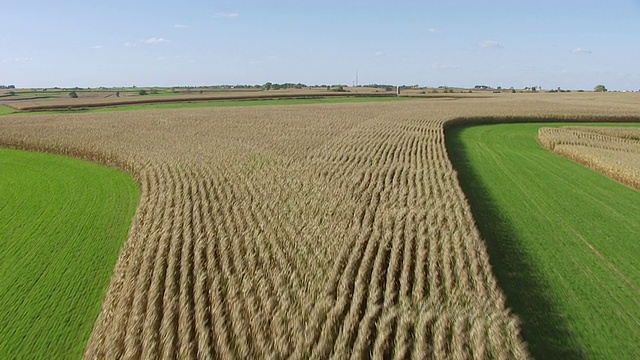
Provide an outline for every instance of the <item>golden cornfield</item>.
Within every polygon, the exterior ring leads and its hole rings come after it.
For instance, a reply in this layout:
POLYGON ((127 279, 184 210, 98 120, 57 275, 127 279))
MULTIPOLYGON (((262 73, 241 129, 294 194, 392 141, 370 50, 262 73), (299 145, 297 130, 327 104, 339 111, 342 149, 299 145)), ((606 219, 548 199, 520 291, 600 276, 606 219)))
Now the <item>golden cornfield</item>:
POLYGON ((538 138, 540 143, 547 148, 557 153, 587 166, 623 183, 640 190, 640 128, 572 127, 563 127, 561 128, 540 128, 538 138))
POLYGON ((488 255, 444 145, 446 124, 478 118, 578 118, 585 120, 600 116, 639 117, 640 107, 633 97, 604 98, 612 101, 557 94, 518 94, 493 98, 437 99, 399 102, 221 108, 2 117, 0 124, 0 145, 66 154, 116 166, 132 173, 141 185, 142 196, 127 242, 123 248, 85 354, 88 359, 145 358, 421 358, 529 358, 516 317, 511 314, 491 269, 488 255))

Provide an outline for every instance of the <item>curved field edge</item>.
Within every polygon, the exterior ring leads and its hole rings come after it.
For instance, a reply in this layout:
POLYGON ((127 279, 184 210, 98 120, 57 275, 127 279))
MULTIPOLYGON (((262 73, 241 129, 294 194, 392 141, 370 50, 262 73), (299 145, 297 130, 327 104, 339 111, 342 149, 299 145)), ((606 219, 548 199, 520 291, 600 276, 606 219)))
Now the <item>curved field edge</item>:
POLYGON ((0 358, 81 358, 100 309, 120 250, 126 239, 140 195, 139 185, 127 173, 102 165, 58 155, 3 148, 0 153, 0 305, 0 358))
POLYGON ((538 133, 538 141, 542 146, 559 155, 586 166, 630 187, 640 190, 640 127, 628 127, 623 130, 618 127, 564 127, 562 128, 539 128, 538 133))
MULTIPOLYGON (((402 97, 386 95, 382 96, 373 94, 364 95, 350 95, 335 94, 320 96, 286 96, 264 97, 243 97, 211 99, 168 99, 158 98, 150 100, 99 103, 88 103, 76 104, 71 101, 55 105, 36 105, 24 108, 7 105, 0 105, 0 115, 21 114, 86 113, 140 110, 218 107, 254 106, 273 105, 298 105, 373 102, 416 100, 416 97, 402 97)), ((432 95, 431 99, 446 98, 455 99, 455 97, 444 96, 438 97, 432 95)))
POLYGON ((637 287, 628 285, 640 283, 640 272, 633 259, 640 254, 638 244, 631 241, 640 231, 633 219, 639 210, 640 194, 602 175, 544 149, 536 141, 537 129, 542 126, 563 126, 559 121, 638 121, 633 118, 574 118, 502 118, 458 119, 446 125, 447 149, 471 208, 478 227, 487 244, 494 272, 507 296, 507 303, 522 320, 522 334, 535 358, 636 358, 640 351, 635 341, 640 335, 637 287), (478 134, 482 128, 494 129, 488 142, 478 134), (475 124, 505 123, 522 123, 479 126, 475 124), (498 126, 508 130, 497 132, 498 126), (554 123, 534 124, 542 121, 554 123))
MULTIPOLYGON (((283 169, 282 165, 270 162, 268 158, 262 157, 262 159, 251 157, 245 167, 241 163, 233 172, 219 171, 223 165, 226 167, 234 162, 237 165, 237 159, 230 159, 234 161, 222 162, 209 169, 193 169, 180 165, 173 167, 177 171, 178 177, 168 177, 172 188, 163 188, 182 195, 178 199, 181 203, 179 207, 186 210, 192 209, 191 199, 201 193, 208 196, 221 196, 227 198, 236 194, 246 194, 248 189, 253 195, 260 195, 259 200, 265 197, 254 189, 269 189, 275 183, 280 189, 281 194, 289 203, 295 206, 297 199, 290 197, 291 185, 297 186, 287 180, 292 178, 298 179, 300 176, 292 177, 287 175, 303 175, 300 171, 305 170, 304 173, 315 179, 319 177, 345 184, 350 189, 353 186, 343 180, 362 181, 366 188, 367 184, 374 184, 375 182, 369 181, 373 176, 387 184, 396 184, 395 176, 385 176, 386 172, 379 160, 392 160, 397 155, 407 156, 417 161, 411 163, 421 166, 425 175, 430 175, 426 172, 435 169, 435 174, 428 178, 418 176, 414 180, 416 184, 428 185, 418 193, 413 192, 413 196, 429 195, 429 197, 421 200, 436 200, 426 203, 435 205, 424 207, 425 201, 412 201, 411 204, 422 206, 425 212, 418 212, 410 218, 412 229, 416 224, 426 224, 425 216, 441 223, 446 230, 460 225, 470 229, 473 233, 471 237, 456 237, 455 251, 464 250, 470 243, 469 240, 473 240, 473 245, 481 244, 483 254, 485 253, 483 243, 477 235, 470 212, 466 210, 466 204, 462 208, 462 213, 455 209, 456 216, 446 216, 446 205, 457 204, 461 201, 467 203, 461 190, 459 190, 457 178, 446 155, 446 150, 444 145, 443 118, 431 119, 422 112, 406 119, 407 121, 395 121, 393 116, 380 116, 379 108, 368 111, 368 107, 357 107, 358 111, 353 112, 360 126, 353 127, 344 135, 318 148, 313 152, 299 154, 298 157, 292 158, 293 162, 286 170, 284 178, 273 176, 263 177, 271 173, 260 169, 267 170, 270 166, 277 166, 277 169, 283 169), (360 164, 366 169, 371 163, 380 165, 380 169, 375 169, 375 176, 363 174, 352 179, 344 177, 345 170, 351 171, 352 175, 358 175, 354 171, 360 171, 360 164), (396 151, 391 144, 380 140, 388 139, 390 132, 395 138, 407 135, 416 140, 399 144, 396 151), (195 184, 187 184, 189 179, 198 174, 203 180, 195 184), (349 158, 358 162, 333 161, 344 158, 343 151, 348 150, 349 158), (415 153, 404 155, 402 149, 422 149, 415 153), (441 197, 443 193, 454 188, 455 196, 441 197), (241 180, 250 175, 250 178, 258 182, 243 184, 241 180), (304 163, 304 169, 298 169, 296 159, 304 163), (307 166, 310 159, 313 163, 323 165, 323 167, 307 166), (361 143, 351 144, 351 140, 359 140, 361 143), (424 136, 426 133, 435 135, 432 137, 424 136), (223 176, 221 179, 213 175, 221 174, 223 176), (336 174, 336 179, 331 178, 330 174, 336 174), (442 169, 437 165, 441 164, 446 166, 442 169), (333 151, 328 152, 325 150, 333 148, 333 151), (337 148, 334 145, 343 145, 337 148), (216 194, 219 190, 223 193, 216 194), (190 191, 182 191, 183 188, 190 191), (405 146, 413 144, 414 146, 405 146)), ((236 314, 230 311, 229 313, 208 313, 209 309, 219 309, 211 306, 235 306, 228 302, 209 303, 208 300, 217 301, 224 297, 210 296, 209 298, 194 297, 194 294, 207 294, 210 290, 212 294, 228 294, 228 291, 235 288, 234 286, 221 286, 220 266, 224 272, 223 276, 227 276, 234 281, 238 275, 256 274, 257 272, 234 273, 234 263, 248 263, 255 268, 259 264, 252 260, 256 259, 252 254, 260 250, 261 245, 265 244, 263 241, 254 241, 253 243, 235 242, 234 244, 243 244, 243 248, 233 250, 231 255, 226 249, 230 249, 228 241, 220 247, 215 242, 207 242, 206 254, 220 255, 219 250, 227 251, 224 257, 211 258, 203 256, 203 241, 194 241, 194 238, 186 238, 186 242, 181 238, 181 232, 178 228, 176 237, 164 236, 164 234, 140 231, 140 234, 152 234, 154 237, 141 237, 141 244, 153 243, 151 246, 158 246, 157 259, 161 261, 154 263, 158 265, 160 277, 152 276, 159 284, 164 284, 164 271, 167 270, 167 278, 180 273, 184 268, 186 286, 175 287, 175 277, 169 283, 172 287, 151 287, 150 292, 143 292, 134 294, 131 292, 125 293, 129 297, 128 301, 134 301, 137 308, 142 300, 149 299, 147 310, 143 307, 141 312, 137 310, 118 318, 119 323, 106 329, 115 331, 103 338, 99 338, 98 341, 106 340, 104 343, 97 344, 114 353, 119 350, 110 345, 125 345, 124 341, 127 341, 125 349, 129 354, 140 354, 140 351, 157 351, 161 340, 163 347, 166 344, 169 352, 185 351, 195 354, 196 351, 213 351, 214 345, 231 345, 230 350, 246 351, 235 347, 237 339, 232 336, 235 332, 240 340, 244 340, 247 345, 252 345, 254 339, 262 341, 255 348, 250 348, 251 353, 258 353, 262 348, 268 348, 272 344, 272 338, 265 338, 265 336, 273 336, 274 333, 264 332, 263 322, 269 324, 270 319, 274 318, 268 314, 265 320, 263 304, 268 305, 275 302, 282 298, 280 291, 274 296, 272 280, 287 282, 281 278, 266 277, 262 274, 262 279, 244 277, 246 283, 259 280, 262 287, 262 280, 266 279, 268 285, 264 287, 269 291, 263 299, 256 298, 254 290, 247 293, 250 307, 240 305, 239 308, 246 313, 236 314), (168 291, 177 296, 180 293, 180 306, 176 300, 170 307, 162 308, 163 294, 161 291, 168 291), (163 264, 162 260, 167 252, 182 254, 181 260, 163 264), (195 282, 195 292, 190 284, 194 284, 194 268, 191 261, 195 256, 197 273, 208 275, 195 282), (144 338, 144 345, 136 337, 139 334, 138 330, 143 326, 150 336, 144 338), (193 309, 207 310, 203 313, 195 313, 203 316, 193 320, 193 309), (181 327, 187 330, 184 336, 177 337, 175 331, 181 327), (247 329, 246 324, 253 325, 253 320, 257 318, 255 330, 247 329), (197 333, 194 330, 194 326, 204 325, 204 329, 198 329, 197 333), (227 260, 232 255, 238 259, 227 260), (159 238, 162 242, 153 244, 159 238), (140 316, 146 320, 143 325, 140 316), (231 324, 233 328, 224 329, 231 324), (213 345, 211 341, 221 342, 213 345), (230 330, 227 335, 224 330, 230 330), (169 239, 172 240, 169 248, 169 239), (127 321, 131 319, 127 327, 127 321), (159 329, 156 325, 162 325, 159 329), (182 318, 188 320, 183 322, 182 318), (231 316, 232 321, 228 322, 231 316), (194 305, 193 300, 197 300, 194 305)), ((328 331, 322 333, 322 339, 329 339, 318 343, 319 346, 314 346, 314 354, 324 353, 324 351, 330 351, 333 343, 340 344, 340 350, 349 351, 349 347, 357 340, 358 349, 362 351, 362 356, 369 352, 372 337, 370 335, 380 323, 376 319, 385 319, 381 323, 385 330, 379 332, 381 342, 375 341, 379 356, 387 351, 389 344, 393 346, 393 328, 398 323, 402 331, 398 333, 400 342, 395 343, 396 350, 412 352, 414 349, 416 354, 424 354, 434 350, 433 345, 446 351, 453 351, 448 345, 454 345, 456 350, 464 351, 474 343, 457 336, 460 329, 466 337, 469 335, 481 345, 493 341, 494 345, 500 345, 500 341, 496 340, 496 329, 500 330, 502 324, 495 321, 495 316, 480 309, 479 311, 464 311, 462 321, 456 321, 456 312, 442 312, 442 307, 399 308, 402 312, 396 312, 392 306, 390 312, 385 316, 376 305, 376 301, 369 302, 373 306, 365 305, 370 300, 380 299, 379 296, 384 296, 386 305, 386 290, 383 295, 379 288, 375 292, 367 293, 367 281, 359 281, 361 273, 364 279, 370 279, 372 284, 384 283, 384 279, 375 274, 386 271, 385 265, 389 254, 386 244, 381 242, 369 242, 371 244, 370 259, 381 259, 375 262, 378 265, 374 266, 371 262, 360 261, 362 256, 353 256, 355 268, 358 268, 358 263, 369 265, 360 267, 359 275, 345 278, 344 286, 339 287, 345 290, 346 294, 337 298, 333 289, 327 295, 327 301, 313 301, 320 304, 318 316, 324 316, 323 309, 327 306, 331 307, 335 299, 341 300, 333 307, 340 312, 340 318, 317 318, 330 326, 324 326, 328 331), (361 328, 365 331, 359 332, 356 339, 355 334, 346 330, 349 328, 342 327, 342 321, 348 313, 362 320, 364 305, 372 316, 365 316, 365 323, 370 324, 361 328), (439 333, 444 336, 433 337, 431 330, 435 327, 445 330, 439 333), (359 300, 355 301, 351 306, 348 300, 355 289, 359 300), (468 328, 469 323, 465 319, 471 319, 473 328, 468 328), (372 294, 376 296, 367 300, 367 294, 372 294), (342 328, 340 332, 333 332, 329 330, 342 328), (490 332, 484 332, 489 328, 490 332), (422 314, 426 316, 417 317, 422 314)), ((144 179, 146 169, 153 167, 151 175, 157 174, 166 178, 172 168, 167 160, 184 160, 184 157, 170 157, 171 154, 166 149, 181 149, 171 144, 180 143, 180 141, 158 141, 169 128, 175 132, 174 140, 188 136, 190 144, 202 145, 200 142, 211 143, 211 136, 196 136, 205 132, 193 131, 194 129, 209 129, 210 116, 219 121, 226 120, 220 124, 227 124, 219 129, 229 128, 236 135, 240 129, 251 129, 251 133, 256 134, 254 123, 256 118, 251 116, 245 118, 235 118, 235 109, 233 111, 221 112, 227 116, 221 116, 213 112, 193 112, 191 115, 197 115, 189 121, 190 126, 184 126, 184 119, 178 119, 179 126, 173 127, 159 125, 170 125, 170 119, 165 116, 160 123, 143 113, 137 118, 129 120, 126 117, 116 119, 119 126, 124 126, 117 132, 117 137, 108 136, 114 132, 113 127, 105 129, 94 128, 91 119, 82 119, 84 127, 69 129, 63 121, 47 121, 36 127, 20 129, 21 131, 9 131, 6 138, 18 145, 38 146, 54 152, 61 152, 75 156, 87 157, 101 162, 117 163, 118 166, 129 169, 138 179, 144 179), (41 134, 44 132, 45 135, 35 137, 31 140, 25 134, 29 134, 29 130, 37 131, 41 134), (141 125, 151 125, 151 127, 143 128, 148 135, 140 138, 141 125), (141 154, 142 155, 129 159, 124 155, 141 154), (138 147, 128 145, 140 142, 138 147), (240 128, 228 125, 245 125, 240 128), (188 129, 188 132, 179 132, 182 129, 188 129), (133 138, 124 134, 135 134, 133 138), (81 137, 88 134, 92 135, 86 138, 81 137), (159 164, 154 164, 153 160, 159 161, 159 164), (54 136, 48 137, 50 131, 54 136), (158 129, 151 133, 151 129, 158 129), (49 131, 42 131, 47 128, 49 131), (135 149, 133 152, 126 152, 135 149)), ((429 242, 419 242, 412 246, 411 243, 417 236, 408 237, 407 255, 404 256, 404 261, 400 260, 403 256, 395 256, 395 262, 390 263, 402 264, 402 273, 407 282, 401 282, 400 288, 408 286, 413 287, 413 291, 401 291, 401 298, 417 296, 418 298, 428 296, 438 301, 437 296, 442 294, 440 290, 446 290, 437 283, 438 278, 434 276, 424 276, 427 270, 431 271, 432 264, 433 270, 438 272, 442 265, 452 265, 450 259, 461 259, 457 256, 439 256, 441 250, 444 254, 451 254, 452 246, 439 246, 438 241, 429 244, 429 242), (425 286, 435 279, 436 282, 428 285, 435 290, 431 294, 424 291, 429 289, 425 286), (415 266, 416 263, 429 264, 430 270, 425 267, 415 266), (428 246, 437 246, 438 251, 428 251, 428 246), (422 279, 421 282, 413 283, 412 279, 422 279), (429 261, 424 261, 428 253, 429 261), (424 243, 426 246, 416 246, 424 243), (412 275, 420 275, 420 278, 412 275)), ((244 221, 260 221, 274 209, 260 209, 254 216, 251 213, 243 213, 245 210, 251 211, 251 204, 238 203, 241 206, 249 205, 244 209, 239 208, 242 212, 235 212, 236 219, 229 219, 229 217, 212 217, 212 218, 224 221, 222 228, 193 227, 194 223, 190 220, 201 221, 203 214, 208 216, 213 211, 225 210, 211 206, 216 203, 206 196, 201 198, 207 202, 201 202, 193 207, 197 212, 196 217, 184 217, 177 225, 183 225, 184 234, 189 235, 189 231, 195 229, 198 236, 203 235, 205 231, 220 231, 222 240, 229 240, 225 233, 232 230, 236 222, 241 225, 244 221)), ((301 132, 299 127, 290 127, 291 125, 301 125, 303 121, 305 124, 317 124, 318 121, 309 121, 309 118, 290 120, 286 124, 289 129, 298 130, 296 137, 289 137, 287 142, 280 141, 278 144, 285 144, 283 147, 276 147, 272 143, 261 143, 263 151, 271 149, 268 153, 275 156, 286 151, 287 154, 295 153, 290 150, 295 149, 295 140, 299 138, 298 145, 304 144, 304 148, 309 151, 309 144, 314 145, 313 141, 318 137, 318 127, 310 128, 306 132, 301 132)), ((334 111, 328 107, 315 107, 322 112, 310 113, 310 119, 325 119, 325 112, 333 113, 333 118, 329 117, 329 126, 319 127, 322 130, 338 128, 333 132, 340 133, 346 129, 339 126, 346 122, 342 121, 343 106, 334 111)), ((287 346, 283 351, 287 353, 293 351, 289 346, 298 345, 307 349, 307 343, 292 344, 290 339, 293 337, 288 335, 290 330, 298 334, 308 333, 304 327, 298 328, 295 322, 291 325, 290 319, 297 320, 294 313, 292 317, 279 318, 284 325, 290 325, 282 332, 285 336, 281 337, 290 343, 284 345, 287 346)), ((379 202, 381 199, 387 202, 391 199, 406 198, 406 195, 381 192, 389 186, 371 188, 366 191, 371 195, 371 199, 379 202)), ((475 268, 482 271, 485 279, 490 281, 488 290, 492 291, 496 289, 494 278, 490 266, 488 266, 488 257, 483 255, 482 266, 475 268)), ((280 134, 280 128, 261 127, 257 133, 262 135, 260 139, 270 139, 280 134)), ((146 281, 147 277, 153 271, 155 272, 153 261, 150 261, 144 267, 145 272, 140 272, 138 284, 149 285, 146 281)), ((321 208, 326 208, 325 196, 323 192, 315 195, 303 189, 296 193, 304 195, 303 199, 307 199, 310 194, 314 196, 315 202, 322 204, 321 208)), ((284 107, 272 113, 260 111, 260 116, 267 116, 267 119, 273 120, 294 110, 284 107)), ((391 268, 386 278, 390 290, 398 286, 393 275, 400 271, 398 267, 391 268)), ((140 209, 136 216, 136 223, 145 226, 160 224, 158 222, 144 221, 144 219, 154 219, 151 213, 148 218, 141 214, 140 209)), ((384 233, 379 230, 389 228, 387 220, 376 222, 376 235, 378 237, 384 233)), ((296 242, 288 242, 287 247, 281 247, 282 244, 273 244, 277 250, 286 253, 296 242)), ((437 227, 433 238, 436 240, 451 233, 447 231, 440 231, 437 227)), ((268 268, 279 269, 273 261, 267 258, 258 259, 268 264, 268 268)), ((440 274, 453 282, 463 277, 451 276, 452 272, 440 274)), ((326 236, 331 231, 330 226, 317 233, 331 240, 332 236, 326 236)), ((395 303, 398 298, 393 291, 389 291, 389 301, 395 303)), ((430 234, 418 227, 420 238, 430 234)), ((389 108, 402 111, 404 104, 399 104, 389 108)), ((338 263, 337 274, 341 274, 341 270, 346 263, 338 263)), ((406 180, 406 175, 398 171, 391 172, 406 180)), ((139 289, 135 282, 130 283, 130 289, 139 289)), ((140 182, 143 185, 143 196, 148 196, 149 192, 144 190, 145 182, 140 182)), ((234 149, 237 148, 237 143, 226 145, 234 149)), ((295 286, 284 286, 283 289, 296 289, 295 286)), ((292 224, 298 224, 298 219, 290 219, 292 224)), ((157 116, 162 114, 156 112, 150 114, 157 119, 157 116)), ((403 224, 402 213, 397 224, 403 224)), ((476 287, 486 285, 473 281, 476 287)), ((304 223, 307 223, 309 217, 302 216, 304 223)), ((417 175, 423 172, 410 172, 409 175, 417 175)), ((175 209, 176 207, 170 201, 165 202, 175 209)), ((477 293, 467 299, 477 299, 477 293)), ((152 182, 146 189, 154 188, 151 185, 157 184, 152 182)), ((357 324, 358 322, 345 322, 344 324, 357 324)), ((171 210, 167 218, 174 218, 170 214, 174 212, 171 210)), ((509 314, 509 324, 514 324, 509 314)), ((252 115, 251 113, 239 111, 246 115, 252 115)), ((381 115, 392 114, 391 110, 381 115)), ((308 259, 314 260, 317 256, 311 256, 308 259)), ((103 314, 114 314, 107 310, 103 314)), ((409 111, 405 115, 412 115, 413 112, 409 111)), ((445 240, 444 244, 454 244, 445 240)), ((127 264, 122 265, 119 269, 122 270, 127 264)), ((315 339, 310 340, 313 347, 315 339)), ((385 235, 386 242, 390 236, 385 235)), ((177 111, 168 114, 176 115, 177 111)), ((170 197, 162 197, 162 201, 170 197)), ((157 254, 152 248, 152 254, 157 254)), ((482 351, 482 345, 477 348, 482 351)), ((117 288, 113 291, 117 295, 117 288)), ((284 294, 290 296, 286 290, 284 294)), ((226 135, 223 131, 220 136, 226 135)), ((366 245, 367 242, 358 242, 366 245)), ((305 266, 312 269, 314 266, 305 266)), ((304 200, 307 207, 309 203, 304 200)), ((275 351, 273 348, 266 350, 275 351)), ((455 264, 461 264, 456 260, 455 264)), ((283 273, 277 270, 277 274, 283 273)), ((155 209, 155 206, 148 209, 155 209)), ((287 222, 280 222, 286 225, 287 222)), ((402 229, 402 226, 395 228, 402 229)), ((351 263, 351 258, 347 260, 351 263)), ((305 339, 303 335, 300 339, 305 339)), ((197 153, 201 156, 202 152, 197 153)), ((340 200, 347 198, 341 197, 340 200)))
POLYGON ((5 105, 0 105, 0 116, 4 115, 13 114, 17 112, 17 110, 5 105))

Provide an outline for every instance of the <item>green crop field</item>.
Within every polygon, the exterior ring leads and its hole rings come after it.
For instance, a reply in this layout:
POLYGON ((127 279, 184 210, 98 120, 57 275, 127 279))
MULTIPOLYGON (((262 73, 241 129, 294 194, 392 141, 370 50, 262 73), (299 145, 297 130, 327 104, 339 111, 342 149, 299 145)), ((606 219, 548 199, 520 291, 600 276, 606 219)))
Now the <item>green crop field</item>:
POLYGON ((227 100, 183 102, 131 105, 125 105, 114 107, 99 108, 88 110, 79 110, 89 112, 104 112, 130 110, 170 109, 183 108, 218 107, 251 106, 274 105, 301 105, 310 104, 333 103, 370 102, 412 100, 412 98, 406 97, 341 97, 331 98, 309 98, 287 99, 263 99, 235 100, 231 101, 227 100))
POLYGON ((139 110, 168 109, 219 107, 253 106, 272 105, 296 105, 319 104, 370 102, 393 101, 415 100, 417 98, 407 97, 396 97, 392 96, 384 97, 346 97, 307 98, 283 99, 260 99, 203 101, 155 103, 145 104, 118 105, 94 108, 92 109, 74 109, 31 111, 20 111, 7 106, 0 105, 0 115, 15 114, 29 115, 36 114, 52 114, 64 112, 81 113, 126 111, 139 110))
POLYGON ((0 115, 2 115, 11 114, 16 112, 16 110, 10 107, 2 105, 0 105, 0 115))
POLYGON ((20 358, 29 359, 57 359, 81 357, 97 316, 120 250, 126 238, 139 197, 139 188, 130 176, 120 171, 100 165, 61 156, 6 149, 0 150, 0 359, 20 358))
POLYGON ((465 192, 469 198, 479 228, 487 242, 494 270, 512 308, 522 320, 524 336, 535 358, 585 358, 632 359, 640 358, 640 229, 640 193, 587 168, 545 150, 536 141, 537 129, 543 126, 559 126, 567 124, 534 124, 528 123, 473 126, 447 129, 447 146, 465 192))

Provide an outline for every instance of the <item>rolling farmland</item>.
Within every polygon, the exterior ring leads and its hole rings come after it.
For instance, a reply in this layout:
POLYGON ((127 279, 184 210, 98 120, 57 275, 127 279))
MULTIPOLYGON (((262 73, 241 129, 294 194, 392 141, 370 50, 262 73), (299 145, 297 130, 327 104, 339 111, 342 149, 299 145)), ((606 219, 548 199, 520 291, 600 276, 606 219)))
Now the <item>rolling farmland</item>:
POLYGON ((127 242, 120 256, 85 354, 89 358, 192 358, 196 357, 243 358, 283 357, 306 358, 380 357, 529 358, 529 353, 521 336, 518 318, 511 312, 490 266, 490 258, 446 150, 444 124, 455 119, 474 117, 639 117, 640 109, 631 97, 614 98, 618 110, 612 114, 610 102, 585 102, 583 97, 532 96, 516 97, 420 100, 398 102, 138 111, 130 112, 2 117, 0 124, 0 145, 65 154, 117 166, 131 173, 141 185, 142 195, 127 242))

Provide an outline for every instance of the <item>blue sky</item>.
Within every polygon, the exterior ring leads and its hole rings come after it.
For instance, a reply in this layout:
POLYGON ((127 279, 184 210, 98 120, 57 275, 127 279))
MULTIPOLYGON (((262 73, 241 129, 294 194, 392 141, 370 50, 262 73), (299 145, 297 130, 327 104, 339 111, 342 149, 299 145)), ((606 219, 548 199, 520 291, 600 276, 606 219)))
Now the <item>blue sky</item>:
POLYGON ((0 0, 2 27, 0 31, 0 84, 14 84, 19 87, 171 86, 176 85, 261 84, 268 81, 314 84, 353 84, 357 70, 360 84, 376 83, 430 86, 473 86, 477 84, 507 87, 541 86, 545 88, 590 89, 602 83, 610 89, 640 89, 640 0, 604 0, 402 1, 154 1, 0 0))

